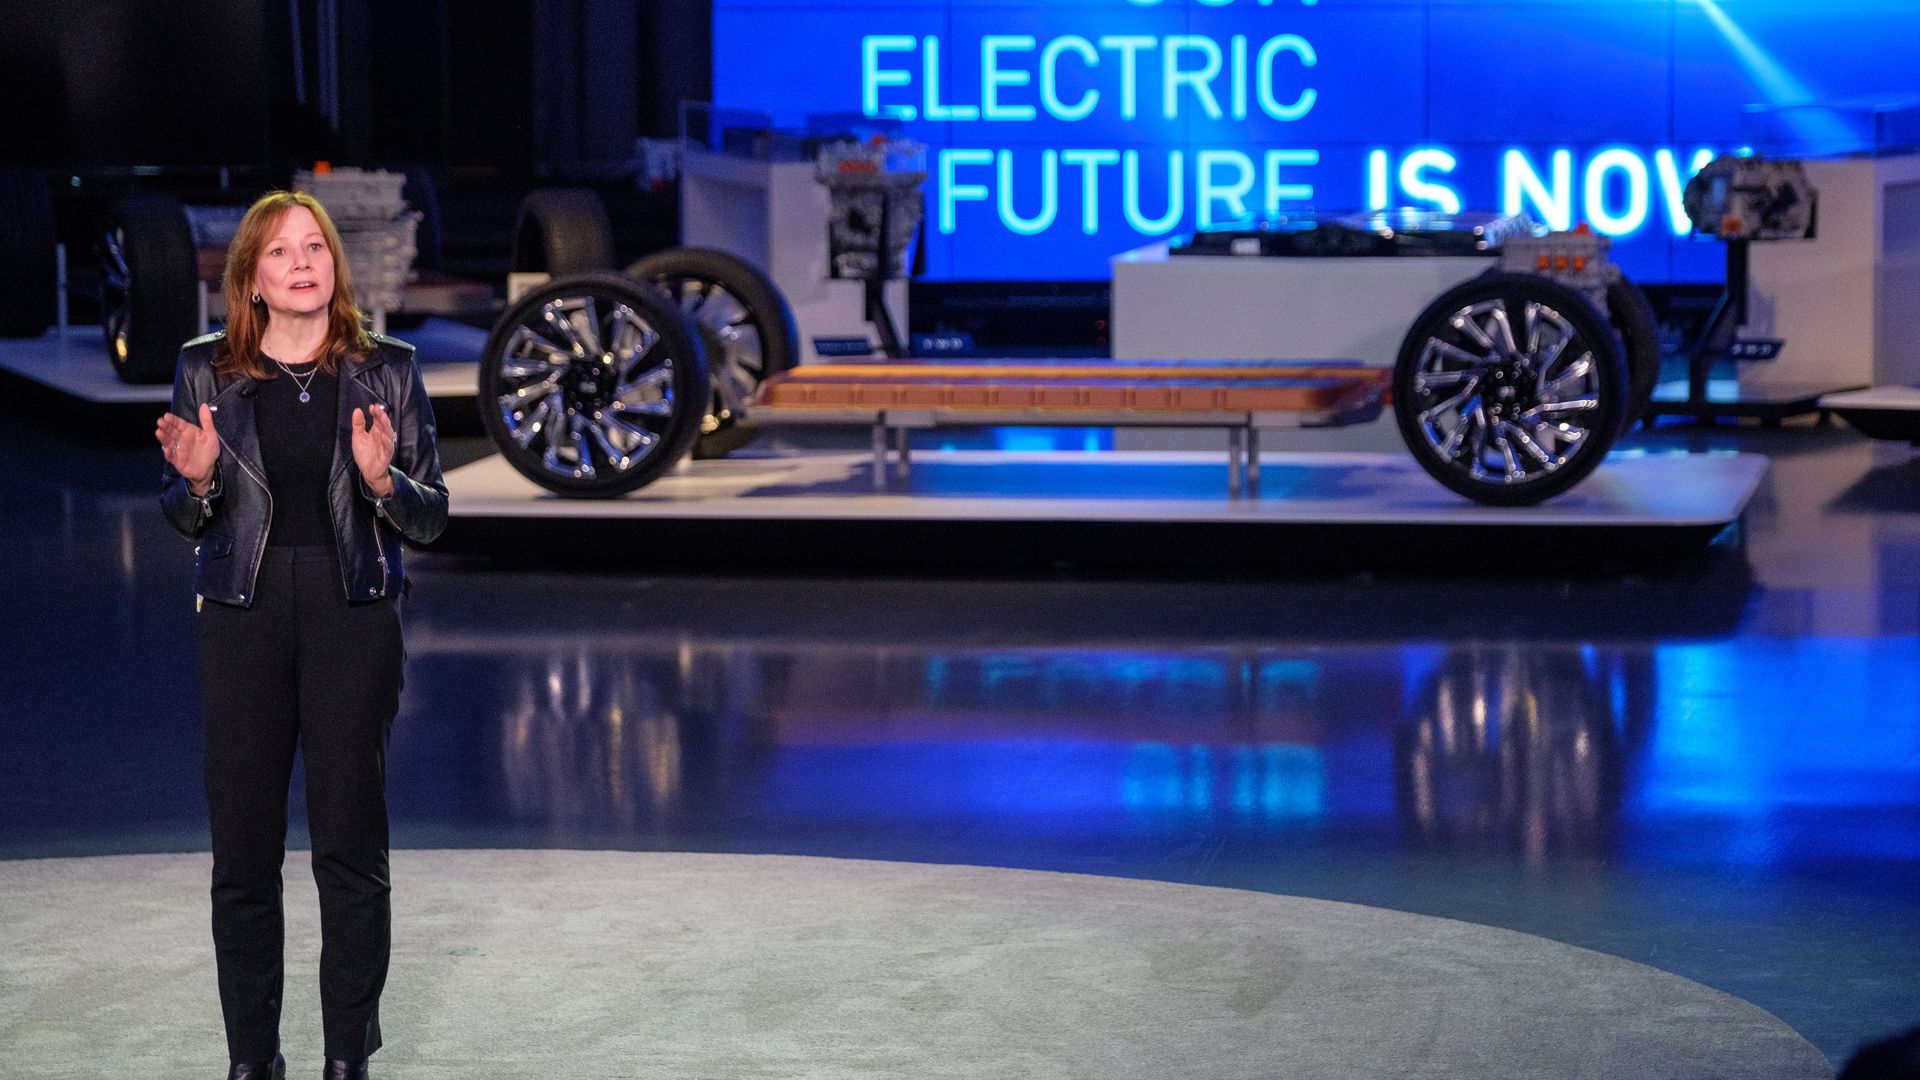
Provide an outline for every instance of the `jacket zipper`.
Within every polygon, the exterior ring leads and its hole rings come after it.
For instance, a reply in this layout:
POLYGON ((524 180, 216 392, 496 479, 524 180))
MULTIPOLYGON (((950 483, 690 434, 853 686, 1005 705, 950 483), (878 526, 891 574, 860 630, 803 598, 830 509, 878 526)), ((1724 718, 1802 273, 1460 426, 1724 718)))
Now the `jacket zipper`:
POLYGON ((386 595, 389 570, 388 561, 385 556, 379 527, 378 512, 377 510, 370 519, 370 525, 375 545, 374 549, 381 568, 381 578, 380 591, 382 595, 386 595))
MULTIPOLYGON (((247 465, 242 455, 236 452, 216 430, 216 437, 220 439, 223 450, 227 451, 246 474, 262 487, 268 502, 268 521, 271 522, 273 503, 271 490, 264 479, 253 472, 247 465)), ((252 563, 248 589, 249 594, 255 593, 257 585, 257 577, 267 540, 267 532, 263 529, 252 563)))
MULTIPOLYGON (((379 512, 377 508, 370 519, 370 527, 374 543, 374 551, 381 568, 380 595, 384 596, 387 591, 387 581, 389 573, 388 561, 385 556, 379 528, 379 512)), ((369 395, 375 401, 379 401, 378 397, 369 390, 369 395)))

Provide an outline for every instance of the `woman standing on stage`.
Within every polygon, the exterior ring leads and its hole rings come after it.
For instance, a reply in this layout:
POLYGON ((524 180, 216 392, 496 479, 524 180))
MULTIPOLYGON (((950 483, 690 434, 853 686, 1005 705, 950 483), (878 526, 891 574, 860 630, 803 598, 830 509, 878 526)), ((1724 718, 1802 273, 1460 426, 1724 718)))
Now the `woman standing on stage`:
POLYGON ((212 837, 212 929, 230 1062, 229 1080, 280 1080, 286 1068, 278 1041, 283 976, 281 882, 288 791, 296 746, 304 760, 313 870, 319 892, 323 946, 319 972, 328 1080, 366 1078, 368 1058, 382 1043, 377 1009, 388 969, 390 922, 385 755, 402 685, 403 655, 399 602, 407 589, 400 539, 428 543, 444 529, 447 507, 430 406, 410 346, 365 330, 336 231, 322 205, 304 193, 274 192, 252 204, 231 245, 225 273, 226 330, 188 342, 180 356, 171 409, 155 429, 166 458, 162 506, 172 526, 198 542, 194 575, 208 803, 212 837))

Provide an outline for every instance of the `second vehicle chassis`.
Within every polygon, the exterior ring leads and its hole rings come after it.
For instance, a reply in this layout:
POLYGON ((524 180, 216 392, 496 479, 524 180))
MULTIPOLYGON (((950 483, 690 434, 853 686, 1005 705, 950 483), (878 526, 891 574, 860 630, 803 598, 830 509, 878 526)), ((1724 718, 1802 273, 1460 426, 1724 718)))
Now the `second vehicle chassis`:
POLYGON ((487 431, 516 470, 549 491, 568 496, 616 497, 646 485, 690 455, 717 456, 744 444, 758 426, 806 422, 861 423, 873 426, 876 487, 882 483, 887 430, 897 431, 904 466, 907 429, 945 424, 1216 426, 1230 432, 1230 484, 1257 484, 1257 432, 1261 427, 1339 425, 1375 418, 1389 398, 1405 443, 1419 464, 1447 488, 1485 504, 1525 505, 1551 498, 1583 480, 1645 409, 1658 371, 1658 341, 1647 301, 1607 262, 1604 242, 1583 233, 1508 240, 1490 271, 1447 290, 1412 318, 1392 369, 1326 361, 846 361, 793 367, 798 352, 793 318, 774 284, 755 267, 723 252, 682 248, 651 255, 621 273, 582 274, 555 279, 509 306, 490 335, 481 363, 478 397, 487 431))

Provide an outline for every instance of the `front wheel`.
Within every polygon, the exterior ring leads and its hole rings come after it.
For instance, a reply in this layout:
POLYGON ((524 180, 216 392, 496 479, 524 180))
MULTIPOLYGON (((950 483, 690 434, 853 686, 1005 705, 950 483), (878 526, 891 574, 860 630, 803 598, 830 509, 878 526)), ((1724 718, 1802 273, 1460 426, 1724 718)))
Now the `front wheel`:
POLYGON ((1558 495, 1581 481, 1600 464, 1621 428, 1633 397, 1620 343, 1605 317, 1581 294, 1549 280, 1526 274, 1496 274, 1471 280, 1444 293, 1416 318, 1398 354, 1393 381, 1394 412, 1404 440, 1420 465, 1445 486, 1479 502, 1496 505, 1530 505, 1558 495))
POLYGON ((601 273, 562 278, 523 296, 497 321, 481 358, 478 398, 486 431, 511 465, 530 480, 563 496, 615 497, 645 486, 685 457, 698 435, 712 388, 699 335, 675 305, 651 287, 616 274, 601 273))

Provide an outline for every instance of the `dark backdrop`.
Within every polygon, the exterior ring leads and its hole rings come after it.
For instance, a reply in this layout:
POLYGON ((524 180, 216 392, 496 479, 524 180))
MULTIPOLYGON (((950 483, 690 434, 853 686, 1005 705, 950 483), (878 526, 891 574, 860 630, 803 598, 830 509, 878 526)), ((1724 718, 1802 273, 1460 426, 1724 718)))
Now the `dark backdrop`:
POLYGON ((283 52, 268 48, 272 32, 264 5, 236 0, 209 0, 187 4, 157 0, 88 0, 81 2, 15 3, 0 9, 0 164, 76 166, 149 164, 260 163, 269 157, 269 115, 279 91, 270 73, 287 66, 283 52))
POLYGON ((674 135, 678 101, 710 97, 710 0, 215 0, 53 0, 0 7, 0 163, 60 168, 141 165, 282 166, 328 157, 348 163, 409 161, 514 174, 603 172, 629 157, 634 137, 674 135), (329 13, 337 28, 337 63, 329 65, 324 48, 329 13), (324 88, 330 75, 337 88, 338 122, 327 116, 324 88))

